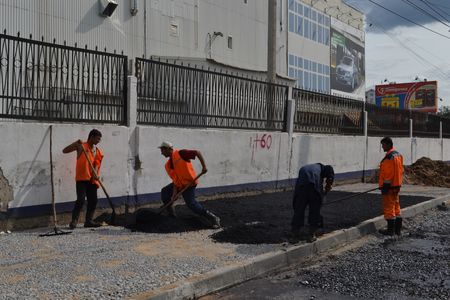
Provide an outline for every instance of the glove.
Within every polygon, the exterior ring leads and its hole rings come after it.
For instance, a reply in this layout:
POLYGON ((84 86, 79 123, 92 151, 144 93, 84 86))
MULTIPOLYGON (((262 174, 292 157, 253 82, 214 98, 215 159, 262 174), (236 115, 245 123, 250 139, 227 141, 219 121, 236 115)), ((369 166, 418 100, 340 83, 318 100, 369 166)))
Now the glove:
POLYGON ((382 187, 381 188, 381 194, 384 195, 388 194, 390 187, 391 189, 391 184, 389 183, 384 183, 382 187))

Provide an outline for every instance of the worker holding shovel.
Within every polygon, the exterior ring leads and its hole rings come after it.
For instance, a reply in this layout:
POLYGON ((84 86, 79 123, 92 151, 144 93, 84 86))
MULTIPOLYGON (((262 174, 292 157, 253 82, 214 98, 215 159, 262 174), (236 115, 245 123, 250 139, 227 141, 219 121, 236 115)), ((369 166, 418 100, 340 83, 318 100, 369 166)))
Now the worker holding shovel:
POLYGON ((172 203, 176 201, 177 194, 181 193, 186 204, 194 213, 206 219, 211 224, 212 228, 220 228, 220 218, 204 208, 201 204, 196 201, 195 194, 196 185, 199 183, 194 169, 191 160, 197 157, 202 165, 201 175, 207 172, 205 161, 200 151, 181 149, 183 150, 174 149, 172 143, 168 142, 163 142, 159 147, 162 155, 167 158, 169 158, 165 165, 165 168, 168 175, 172 180, 173 182, 161 189, 161 199, 164 204, 167 205, 167 210, 170 216, 176 217, 175 210, 172 203))
POLYGON ((74 142, 63 149, 63 153, 77 152, 76 171, 76 188, 77 198, 72 213, 72 220, 68 226, 72 229, 76 228, 79 216, 86 197, 87 199, 87 207, 84 227, 99 227, 102 225, 92 220, 98 202, 97 191, 100 185, 98 179, 101 164, 103 157, 103 152, 96 146, 101 140, 102 135, 100 131, 94 129, 89 132, 87 143, 80 140, 74 142), (96 172, 93 172, 87 159, 88 157, 91 163, 96 172), (83 152, 87 154, 86 156, 83 152))
POLYGON ((402 224, 402 220, 400 206, 399 194, 403 179, 403 158, 401 154, 393 148, 393 140, 389 137, 386 137, 381 140, 381 145, 386 154, 380 164, 379 187, 381 191, 383 199, 383 209, 384 217, 387 222, 387 229, 378 230, 381 234, 386 235, 393 236, 394 234, 399 235, 401 234, 402 224))
POLYGON ((299 175, 296 182, 293 200, 294 215, 291 224, 291 237, 296 240, 299 239, 305 239, 309 242, 312 242, 316 240, 315 234, 319 226, 323 225, 323 219, 320 213, 324 195, 330 191, 334 180, 334 170, 332 166, 318 163, 303 166, 299 171, 299 175), (308 219, 309 227, 305 229, 304 224, 305 212, 307 206, 309 211, 308 219), (324 179, 326 183, 325 187, 323 187, 324 179))

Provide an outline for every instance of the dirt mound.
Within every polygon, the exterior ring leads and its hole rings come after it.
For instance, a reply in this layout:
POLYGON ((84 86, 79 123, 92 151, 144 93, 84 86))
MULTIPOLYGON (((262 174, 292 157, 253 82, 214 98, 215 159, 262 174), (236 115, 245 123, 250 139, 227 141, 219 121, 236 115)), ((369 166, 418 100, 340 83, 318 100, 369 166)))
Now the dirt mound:
MULTIPOLYGON (((450 165, 442 161, 438 160, 432 160, 426 157, 422 157, 410 166, 405 166, 404 179, 404 184, 421 185, 442 187, 446 187, 450 188, 450 165)), ((376 183, 378 182, 379 170, 370 178, 369 182, 376 183)))
POLYGON ((431 186, 446 187, 450 187, 450 165, 442 161, 438 161, 432 160, 426 157, 422 157, 409 167, 405 167, 405 171, 404 178, 406 184, 426 185, 431 186))

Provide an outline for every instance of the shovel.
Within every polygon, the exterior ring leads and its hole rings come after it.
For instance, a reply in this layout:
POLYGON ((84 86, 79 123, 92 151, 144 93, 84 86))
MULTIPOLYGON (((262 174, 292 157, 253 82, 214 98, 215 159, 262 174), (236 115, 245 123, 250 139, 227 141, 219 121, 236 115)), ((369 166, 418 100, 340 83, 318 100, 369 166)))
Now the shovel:
POLYGON ((146 224, 151 223, 153 224, 159 220, 161 220, 161 214, 164 210, 175 202, 182 194, 184 192, 193 185, 194 185, 198 178, 199 179, 204 173, 200 173, 193 181, 188 184, 174 195, 169 202, 166 203, 158 209, 157 210, 151 209, 145 209, 145 211, 141 212, 140 216, 136 215, 136 223, 140 223, 141 222, 146 224), (142 221, 137 221, 140 220, 142 221))
MULTIPOLYGON (((326 205, 342 201, 350 199, 361 195, 364 194, 380 189, 378 187, 377 188, 373 188, 369 190, 357 193, 344 197, 328 202, 324 203, 324 205, 326 205)), ((325 200, 326 194, 323 197, 324 201, 325 200)))
POLYGON ((48 236, 62 235, 69 234, 73 233, 70 231, 64 231, 58 228, 57 225, 56 207, 55 203, 54 184, 53 168, 52 147, 52 125, 50 125, 49 130, 50 138, 49 136, 50 142, 50 150, 49 148, 50 156, 50 168, 51 190, 52 206, 53 216, 53 227, 54 225, 53 231, 48 232, 48 233, 38 235, 41 237, 48 236))
POLYGON ((111 218, 110 221, 111 225, 114 225, 115 224, 116 214, 115 209, 107 191, 102 182, 98 176, 96 171, 92 163, 89 158, 87 153, 83 146, 81 146, 83 152, 89 164, 91 169, 95 176, 97 181, 98 181, 104 192, 107 198, 109 204, 112 210, 111 218))
POLYGON ((162 213, 165 209, 174 203, 179 197, 185 191, 195 183, 204 173, 200 173, 193 181, 188 184, 182 189, 174 196, 173 196, 171 200, 162 206, 157 213, 158 215, 162 213))

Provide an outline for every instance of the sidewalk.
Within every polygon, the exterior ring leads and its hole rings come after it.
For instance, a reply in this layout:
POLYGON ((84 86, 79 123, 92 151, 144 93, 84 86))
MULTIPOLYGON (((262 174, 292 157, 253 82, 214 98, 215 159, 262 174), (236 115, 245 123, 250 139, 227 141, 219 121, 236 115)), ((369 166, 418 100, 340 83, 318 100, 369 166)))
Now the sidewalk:
MULTIPOLYGON (((206 206, 222 217, 225 228, 217 230, 204 229, 183 207, 177 207, 181 219, 176 222, 177 226, 168 227, 164 232, 133 232, 122 227, 104 227, 93 230, 81 228, 68 235, 49 237, 38 237, 39 233, 47 232, 47 229, 0 235, 0 299, 23 298, 58 299, 115 299, 122 298, 145 299, 159 295, 161 299, 171 299, 178 296, 198 295, 210 288, 219 286, 233 280, 239 280, 243 276, 250 276, 263 273, 282 264, 290 263, 303 252, 313 253, 362 234, 361 229, 326 233, 318 242, 313 244, 292 246, 284 243, 286 235, 289 230, 291 191, 282 193, 264 194, 238 199, 225 199, 204 202, 206 206)), ((328 231, 347 228, 379 215, 381 210, 379 193, 371 194, 324 208, 323 212, 328 231)), ((450 189, 410 186, 403 188, 402 206, 412 205, 450 194, 450 189)), ((357 184, 337 187, 329 196, 330 201, 354 192, 371 189, 372 185, 357 184)))

